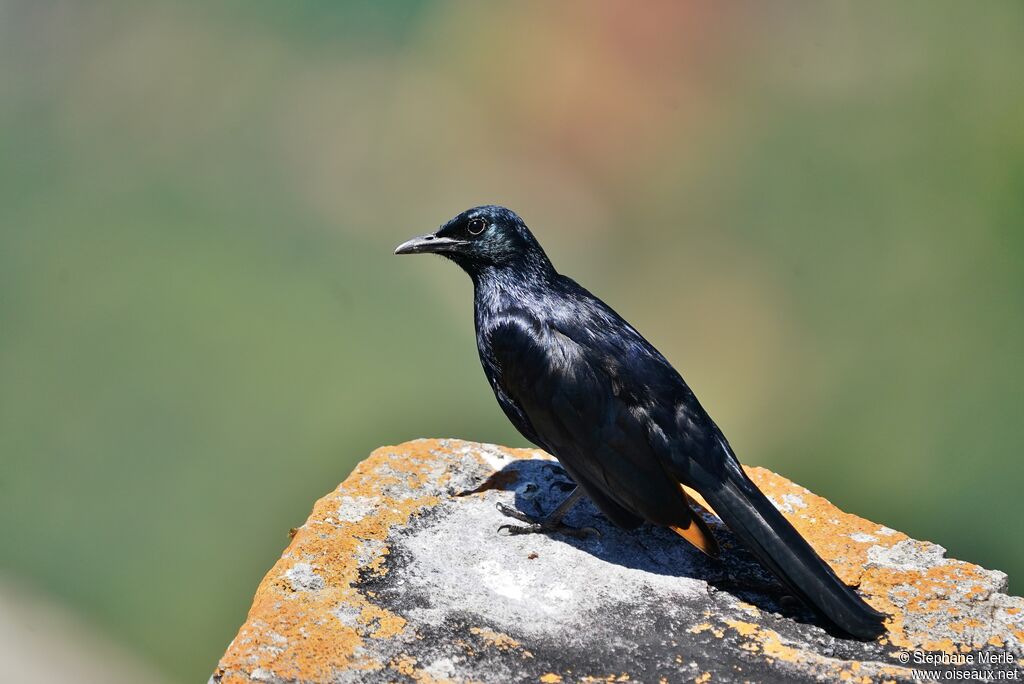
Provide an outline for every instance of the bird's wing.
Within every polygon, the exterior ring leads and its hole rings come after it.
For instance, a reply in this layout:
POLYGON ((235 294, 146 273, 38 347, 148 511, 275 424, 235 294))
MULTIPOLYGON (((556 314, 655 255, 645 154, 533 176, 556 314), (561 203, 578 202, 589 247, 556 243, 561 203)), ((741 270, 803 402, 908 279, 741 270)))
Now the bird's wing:
POLYGON ((579 297, 571 315, 551 315, 544 323, 527 314, 505 316, 491 331, 491 343, 501 371, 498 381, 573 477, 607 514, 600 497, 614 500, 615 505, 649 521, 670 527, 700 548, 715 550, 713 537, 690 508, 680 482, 695 487, 742 543, 796 595, 834 624, 858 638, 871 639, 884 632, 884 615, 870 607, 843 583, 743 471, 724 438, 678 374, 636 331, 605 307, 579 297))
MULTIPOLYGON (((499 370, 495 384, 524 416, 545 447, 554 454, 607 514, 600 501, 603 496, 634 515, 656 523, 690 530, 694 516, 678 483, 665 469, 651 444, 652 423, 635 372, 623 367, 622 350, 610 349, 597 338, 579 332, 583 327, 556 325, 518 311, 492 322, 488 330, 489 347, 499 370)), ((710 549, 713 542, 705 541, 704 548, 710 549)))

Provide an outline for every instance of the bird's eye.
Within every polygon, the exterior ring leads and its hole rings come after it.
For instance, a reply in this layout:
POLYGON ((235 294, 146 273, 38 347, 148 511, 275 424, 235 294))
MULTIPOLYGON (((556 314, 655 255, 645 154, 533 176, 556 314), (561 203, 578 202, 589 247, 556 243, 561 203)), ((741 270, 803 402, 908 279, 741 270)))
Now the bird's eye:
POLYGON ((486 222, 480 218, 475 218, 470 220, 467 227, 468 231, 471 235, 480 235, 484 231, 487 226, 486 222))

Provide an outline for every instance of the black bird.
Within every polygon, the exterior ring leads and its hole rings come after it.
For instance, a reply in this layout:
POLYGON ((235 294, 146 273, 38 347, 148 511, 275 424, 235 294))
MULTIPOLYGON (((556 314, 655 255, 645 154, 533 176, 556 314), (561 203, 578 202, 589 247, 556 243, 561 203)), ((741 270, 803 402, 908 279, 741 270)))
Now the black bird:
POLYGON ((477 344, 484 371, 500 405, 511 422, 530 441, 555 456, 578 486, 547 518, 536 520, 505 506, 502 512, 529 524, 504 527, 513 533, 548 532, 581 533, 561 525, 561 518, 585 493, 612 522, 628 530, 647 522, 671 528, 712 557, 717 554, 717 543, 681 485, 695 489, 743 544, 797 596, 830 623, 858 639, 872 639, 884 633, 884 615, 867 605, 852 589, 845 585, 745 474, 729 444, 680 375, 658 351, 610 307, 568 277, 559 274, 521 218, 500 206, 481 206, 466 211, 447 222, 437 232, 409 240, 395 249, 396 254, 436 253, 448 258, 467 272, 473 281, 477 344))

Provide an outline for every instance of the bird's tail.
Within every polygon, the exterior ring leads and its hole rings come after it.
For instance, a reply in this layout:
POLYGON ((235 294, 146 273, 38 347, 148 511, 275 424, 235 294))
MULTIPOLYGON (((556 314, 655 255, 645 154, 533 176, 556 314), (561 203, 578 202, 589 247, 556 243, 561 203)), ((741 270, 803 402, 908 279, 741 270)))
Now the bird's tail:
POLYGON ((865 640, 873 639, 886 632, 883 623, 886 615, 870 607, 849 587, 840 580, 831 568, 813 549, 747 476, 734 458, 730 458, 724 468, 705 482, 699 482, 699 491, 721 519, 749 550, 786 585, 792 593, 830 622, 852 636, 865 640))

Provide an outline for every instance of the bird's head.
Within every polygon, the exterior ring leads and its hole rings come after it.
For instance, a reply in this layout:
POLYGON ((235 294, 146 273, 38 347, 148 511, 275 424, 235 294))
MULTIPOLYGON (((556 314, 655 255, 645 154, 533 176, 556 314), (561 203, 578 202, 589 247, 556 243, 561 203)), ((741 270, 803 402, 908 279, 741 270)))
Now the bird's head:
POLYGON ((520 217, 510 210, 500 206, 488 205, 473 208, 465 211, 448 221, 435 232, 408 240, 397 247, 394 254, 436 253, 451 259, 474 277, 490 270, 548 271, 551 267, 543 250, 520 217))

